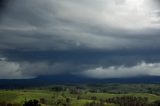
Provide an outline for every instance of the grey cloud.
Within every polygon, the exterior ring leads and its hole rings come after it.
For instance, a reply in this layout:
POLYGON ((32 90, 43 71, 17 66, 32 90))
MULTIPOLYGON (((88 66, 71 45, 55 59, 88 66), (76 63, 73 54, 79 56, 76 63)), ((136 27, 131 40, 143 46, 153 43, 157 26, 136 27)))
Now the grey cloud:
MULTIPOLYGON (((11 6, 7 8, 0 22, 1 23, 0 28, 1 37, 0 45, 1 49, 21 49, 50 50, 54 50, 61 49, 59 50, 76 49, 88 48, 95 49, 104 49, 108 50, 119 49, 146 48, 151 47, 160 48, 155 46, 159 43, 159 39, 155 38, 156 40, 153 42, 154 37, 152 35, 158 35, 159 31, 154 32, 154 27, 160 28, 149 22, 151 20, 149 16, 146 18, 142 13, 132 12, 127 6, 128 6, 124 0, 122 4, 114 4, 118 1, 110 1, 106 0, 96 1, 92 2, 91 0, 83 1, 64 1, 46 0, 48 1, 36 0, 35 1, 29 0, 25 1, 21 0, 16 0, 9 2, 11 6), (151 36, 147 34, 146 31, 151 32, 151 36), (130 17, 134 14, 134 18, 130 17), (138 38, 141 37, 141 39, 138 38)), ((156 18, 156 16, 153 17, 156 18)))
POLYGON ((68 74, 71 69, 71 65, 68 63, 59 63, 57 62, 53 63, 49 63, 45 61, 41 62, 23 62, 9 61, 5 58, 1 58, 0 61, 0 68, 1 66, 0 71, 0 79, 24 79, 33 78, 37 77, 41 75, 55 75, 68 72, 68 74))
POLYGON ((41 62, 35 62, 31 63, 25 62, 24 63, 20 63, 21 65, 20 69, 23 73, 23 74, 27 75, 25 74, 37 76, 42 75, 55 75, 64 73, 68 72, 69 74, 70 68, 71 65, 68 63, 57 63, 59 62, 55 63, 41 62), (33 71, 28 71, 31 70, 33 71))
POLYGON ((21 70, 19 70, 20 66, 18 63, 10 62, 6 61, 5 58, 1 58, 0 63, 0 68, 1 66, 0 71, 0 78, 3 79, 27 79, 25 78, 29 79, 27 78, 33 78, 31 76, 27 76, 23 75, 21 70))
POLYGON ((129 77, 144 76, 148 75, 155 76, 159 76, 160 74, 159 70, 160 68, 160 63, 147 63, 143 62, 134 66, 129 67, 123 66, 115 67, 117 66, 112 66, 105 68, 101 67, 101 66, 94 69, 89 69, 84 71, 78 74, 80 74, 88 77, 95 78, 101 78, 99 79, 103 78, 101 79, 108 78, 116 78, 129 77))
POLYGON ((120 77, 131 76, 129 71, 135 76, 138 75, 155 75, 156 71, 160 61, 159 54, 153 54, 160 50, 160 38, 159 34, 160 32, 159 13, 160 9, 158 6, 157 1, 145 0, 145 2, 142 0, 83 0, 80 1, 76 0, 63 0, 59 1, 55 0, 10 0, 4 11, 1 13, 0 24, 0 57, 1 55, 0 63, 2 66, 1 70, 2 75, 1 78, 14 78, 18 75, 18 78, 24 78, 35 77, 41 75, 45 75, 67 73, 73 74, 76 73, 84 73, 84 75, 91 77, 99 78, 100 76, 104 78, 113 77, 120 77), (21 54, 10 52, 18 50, 22 52, 21 54), (146 67, 142 67, 143 64, 137 64, 143 60, 146 67), (152 53, 150 55, 142 56, 148 52, 152 53), (133 74, 134 73, 133 69, 135 69, 137 74, 133 74), (147 69, 153 69, 153 73, 150 71, 147 69), (101 73, 96 74, 97 70, 101 73), (45 52, 47 54, 39 53, 41 52, 45 52), (9 52, 9 54, 5 52, 5 50, 9 52), (149 64, 153 64, 152 68, 149 64), (37 53, 33 52, 37 50, 37 53), (133 54, 129 54, 133 52, 133 54))
MULTIPOLYGON (((20 52, 16 52, 10 51, 8 55, 7 55, 6 51, 3 56, 6 56, 6 58, 2 57, 1 61, 5 63, 7 67, 10 66, 12 67, 12 64, 17 67, 16 69, 12 68, 11 72, 16 72, 20 73, 21 77, 32 76, 36 77, 41 76, 51 75, 66 74, 64 73, 70 74, 74 74, 79 75, 96 78, 126 77, 130 77, 142 75, 157 75, 154 73, 156 73, 155 69, 159 68, 160 56, 157 54, 153 54, 153 52, 149 52, 152 54, 148 54, 144 52, 142 53, 132 53, 134 54, 120 52, 120 51, 108 53, 109 52, 87 51, 79 51, 57 52, 59 51, 53 52, 26 52, 28 51, 20 52), (153 67, 149 66, 153 65, 153 67), (96 72, 98 73, 100 74, 96 74, 96 72), (141 62, 144 61, 143 63, 141 62), (94 74, 93 76, 91 75, 94 74), (102 76, 100 75, 103 74, 102 76)), ((14 78, 11 74, 10 78, 14 78)))

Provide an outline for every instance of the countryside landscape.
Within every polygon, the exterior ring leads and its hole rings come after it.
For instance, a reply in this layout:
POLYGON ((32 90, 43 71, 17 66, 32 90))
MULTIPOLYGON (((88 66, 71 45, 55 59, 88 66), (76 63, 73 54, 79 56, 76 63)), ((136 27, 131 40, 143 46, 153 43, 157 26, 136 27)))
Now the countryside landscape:
POLYGON ((160 85, 158 84, 81 84, 68 84, 64 85, 55 85, 43 87, 36 87, 25 89, 6 89, 0 90, 0 106, 160 106, 160 85))
POLYGON ((0 106, 160 106, 160 0, 0 0, 0 106))

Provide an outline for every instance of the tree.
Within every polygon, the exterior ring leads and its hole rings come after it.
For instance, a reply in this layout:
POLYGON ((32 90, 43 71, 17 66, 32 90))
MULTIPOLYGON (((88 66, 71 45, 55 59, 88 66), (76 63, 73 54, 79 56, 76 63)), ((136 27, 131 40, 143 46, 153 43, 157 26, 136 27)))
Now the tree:
POLYGON ((42 106, 40 105, 38 100, 34 99, 35 100, 24 101, 26 102, 22 105, 25 106, 42 106))

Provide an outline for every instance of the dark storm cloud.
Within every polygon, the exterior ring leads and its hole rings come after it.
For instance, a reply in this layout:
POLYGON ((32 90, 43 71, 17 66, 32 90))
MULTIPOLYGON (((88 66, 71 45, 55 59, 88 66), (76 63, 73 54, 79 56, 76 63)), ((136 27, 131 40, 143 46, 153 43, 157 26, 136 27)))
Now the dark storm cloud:
MULTIPOLYGON (((50 75, 61 74, 61 73, 85 75, 85 76, 98 78, 125 77, 142 75, 149 75, 153 74, 153 75, 157 74, 157 68, 159 68, 159 64, 160 58, 159 53, 147 52, 149 53, 139 52, 137 53, 133 51, 133 52, 116 51, 112 52, 106 51, 34 51, 36 52, 30 51, 5 51, 7 52, 3 52, 3 57, 8 57, 0 60, 3 63, 8 63, 6 64, 13 67, 11 68, 16 70, 11 73, 17 72, 21 72, 18 74, 20 74, 18 78, 20 77, 28 78, 32 78, 36 76, 43 75, 50 75), (145 74, 145 67, 149 67, 149 70, 151 65, 155 65, 151 68, 156 69, 152 71, 151 72, 147 70, 145 74), (134 70, 136 71, 130 73, 130 70, 134 70), (110 67, 115 67, 115 68, 111 70, 110 67), (115 72, 117 69, 117 75, 115 72), (98 74, 94 73, 96 72, 100 73, 98 74), (19 67, 15 69, 14 67, 19 67), (136 73, 136 75, 134 74, 132 73, 136 73), (145 65, 144 67, 142 66, 145 65), (120 68, 123 67, 125 68, 120 68)), ((12 79, 15 76, 11 76, 12 79)), ((5 70, 4 67, 3 70, 5 70)))
MULTIPOLYGON (((156 45, 159 44, 159 36, 157 40, 157 35, 159 34, 159 30, 154 29, 158 23, 154 24, 149 21, 156 21, 158 17, 156 16, 150 16, 147 12, 144 16, 141 11, 139 11, 132 14, 136 16, 133 18, 131 17, 130 6, 130 2, 124 1, 120 4, 115 1, 100 1, 91 2, 90 0, 84 1, 60 1, 50 0, 44 1, 40 0, 30 1, 32 0, 25 1, 19 0, 15 0, 8 3, 12 6, 6 10, 3 16, 0 28, 1 34, 0 44, 1 49, 20 49, 51 50, 82 49, 86 48, 99 49, 105 49, 109 50, 118 49, 146 48, 149 46, 153 48, 160 48, 156 45), (146 18, 147 13, 149 16, 146 18)), ((132 8, 134 9, 134 3, 132 8)), ((135 9, 139 8, 137 7, 135 9)))
POLYGON ((0 20, 3 13, 7 7, 7 2, 8 4, 9 0, 0 0, 0 20))
MULTIPOLYGON (((48 75, 66 73, 83 75, 89 77, 98 78, 121 77, 144 75, 160 75, 157 70, 160 68, 160 58, 159 54, 160 48, 160 35, 159 37, 160 29, 159 12, 160 10, 157 1, 145 0, 95 0, 94 2, 91 0, 83 0, 79 1, 71 0, 63 0, 59 1, 55 0, 11 0, 7 3, 7 7, 3 11, 0 20, 0 65, 2 66, 0 69, 1 74, 0 78, 33 78, 42 75, 48 75)), ((4 5, 4 1, 0 3, 4 5)))
POLYGON ((0 10, 4 8, 5 8, 6 2, 6 0, 0 0, 0 10))

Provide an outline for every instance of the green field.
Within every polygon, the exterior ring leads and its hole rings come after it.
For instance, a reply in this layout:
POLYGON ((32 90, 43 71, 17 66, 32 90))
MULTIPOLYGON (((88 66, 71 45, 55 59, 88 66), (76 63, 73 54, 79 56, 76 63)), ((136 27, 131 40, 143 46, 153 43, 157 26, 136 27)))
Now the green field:
MULTIPOLYGON (((101 100, 105 100, 109 98, 116 97, 130 96, 139 97, 147 97, 149 103, 160 100, 160 95, 158 95, 153 93, 143 92, 146 90, 139 92, 134 92, 131 90, 130 92, 124 93, 117 93, 117 91, 120 91, 118 92, 123 91, 117 88, 117 90, 116 92, 112 92, 111 94, 111 91, 105 92, 100 91, 94 92, 91 90, 99 89, 96 85, 96 87, 91 86, 87 86, 83 88, 78 88, 74 86, 58 86, 58 89, 62 87, 66 89, 61 89, 57 91, 55 89, 51 89, 55 87, 56 86, 49 86, 51 87, 38 88, 20 89, 4 90, 0 90, 0 102, 5 102, 3 101, 10 103, 18 103, 23 104, 25 100, 26 101, 35 99, 39 100, 43 98, 44 99, 45 99, 47 106, 56 106, 54 103, 61 99, 61 102, 65 102, 65 99, 68 98, 70 99, 70 106, 83 106, 87 103, 89 103, 93 101, 93 99, 91 98, 95 97, 96 98, 95 101, 101 100)), ((106 103, 105 106, 118 106, 115 104, 110 104, 106 103)), ((112 85, 106 86, 110 87, 114 85, 112 85)), ((129 90, 129 88, 125 87, 125 88, 129 90)), ((137 89, 141 89, 139 88, 134 88, 137 89)), ((134 85, 132 85, 132 86, 136 86, 134 85)), ((149 84, 148 86, 150 87, 149 84)), ((131 88, 131 84, 130 86, 131 88)), ((139 86, 138 84, 137 86, 139 86)), ((103 88, 105 88, 104 86, 103 88)), ((113 90, 112 88, 111 90, 113 90)), ((41 105, 43 106, 43 104, 41 105)), ((57 87, 56 88, 57 90, 57 87)))

